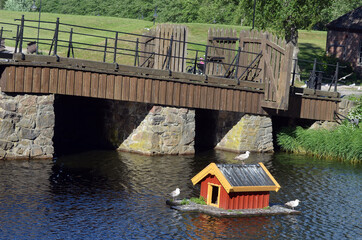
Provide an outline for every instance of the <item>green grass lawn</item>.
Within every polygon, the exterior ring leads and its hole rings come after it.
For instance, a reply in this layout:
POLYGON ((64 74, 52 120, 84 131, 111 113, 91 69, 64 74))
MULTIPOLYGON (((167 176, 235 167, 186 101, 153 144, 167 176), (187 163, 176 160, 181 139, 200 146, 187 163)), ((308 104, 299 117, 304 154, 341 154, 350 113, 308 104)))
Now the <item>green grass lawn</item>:
POLYGON ((326 45, 327 32, 325 31, 312 31, 300 30, 299 33, 298 45, 300 49, 299 56, 300 58, 305 59, 312 59, 325 53, 326 45))
MULTIPOLYGON (((145 28, 153 28, 153 22, 146 21, 142 20, 122 18, 94 16, 67 15, 63 14, 41 13, 41 20, 55 22, 58 16, 61 23, 65 23, 117 31, 141 34, 145 28)), ((326 32, 312 31, 300 31, 299 45, 301 50, 300 52, 300 56, 305 57, 310 57, 315 55, 319 55, 323 52, 325 48, 326 32)), ((207 40, 208 28, 230 28, 234 29, 238 32, 241 30, 250 29, 250 27, 242 26, 210 24, 192 23, 187 23, 189 34, 188 41, 191 42, 206 44, 207 40)), ((38 19, 38 12, 16 12, 0 10, 0 22, 15 23, 19 23, 19 21, 14 21, 15 18, 20 19, 24 13, 25 19, 34 20, 38 19)), ((74 41, 81 40, 88 43, 94 44, 99 43, 96 39, 83 37, 74 38, 74 41)), ((41 31, 40 38, 52 38, 52 33, 43 31, 41 31)), ((42 24, 41 27, 54 29, 54 24, 42 24)), ((33 29, 29 34, 36 38, 37 30, 33 29)), ((84 33, 93 34, 94 30, 85 30, 84 33)), ((37 26, 37 23, 27 23, 27 25, 37 26)), ((16 33, 16 28, 14 26, 9 28, 16 33)), ((103 36, 114 37, 114 34, 106 34, 103 36)), ((0 24, 0 28, 3 25, 5 29, 9 29, 7 25, 0 24)), ((63 30, 69 31, 70 28, 64 28, 63 30)), ((8 45, 14 46, 13 41, 8 45)))
MULTIPOLYGON (((140 34, 144 32, 146 28, 150 28, 154 27, 153 22, 141 20, 133 19, 111 17, 95 16, 85 16, 60 14, 41 13, 41 21, 55 22, 58 16, 61 23, 65 23, 109 30, 140 34)), ((303 30, 299 32, 299 48, 300 46, 299 58, 312 60, 316 57, 320 58, 324 55, 326 42, 326 37, 327 33, 324 31, 305 31, 303 30)), ((245 29, 250 29, 250 27, 242 26, 210 24, 192 23, 186 23, 189 30, 188 41, 197 43, 206 44, 208 31, 209 28, 230 28, 234 29, 238 32, 245 29)), ((21 21, 14 21, 15 18, 20 19, 23 13, 26 19, 33 20, 38 20, 38 12, 16 12, 0 10, 0 22, 15 23, 19 24, 21 21)), ((100 52, 87 52, 75 50, 75 58, 83 58, 100 61, 103 60, 103 54, 100 52)), ((104 39, 99 38, 74 35, 73 41, 84 42, 89 44, 104 45, 104 39)), ((115 37, 115 33, 99 32, 93 30, 85 29, 82 30, 76 29, 73 31, 89 34, 101 35, 105 37, 115 37)), ((41 30, 40 34, 40 38, 52 39, 54 32, 41 30)), ((24 34, 31 36, 35 39, 37 35, 37 28, 32 29, 27 29, 24 34)), ((12 36, 14 36, 16 31, 16 26, 8 26, 0 23, 0 27, 2 26, 6 29, 13 31, 12 36)), ((122 57, 122 59, 117 59, 118 63, 132 62, 132 57, 122 57)), ((65 56, 67 51, 66 47, 59 47, 58 51, 58 55, 65 56)), ((44 46, 40 45, 39 49, 45 54, 48 54, 49 46, 44 46)), ((55 25, 42 23, 40 27, 45 28, 54 29, 55 25)), ((61 34, 59 39, 67 41, 70 34, 61 34)), ((14 46, 15 41, 7 41, 6 46, 14 46)), ((125 44, 117 47, 135 48, 129 44, 125 44)), ((71 27, 62 27, 60 31, 69 31, 71 27)), ((113 62, 111 53, 107 56, 107 61, 113 62)), ((129 39, 129 37, 120 34, 118 38, 129 39)), ((25 23, 29 25, 36 27, 38 23, 25 23)), ((109 40, 108 45, 113 47, 113 42, 109 40)), ((202 52, 205 48, 199 47, 202 52)), ((5 33, 6 37, 10 33, 5 33)), ((110 52, 113 50, 109 49, 110 52)), ((98 49, 102 51, 103 49, 98 49)))

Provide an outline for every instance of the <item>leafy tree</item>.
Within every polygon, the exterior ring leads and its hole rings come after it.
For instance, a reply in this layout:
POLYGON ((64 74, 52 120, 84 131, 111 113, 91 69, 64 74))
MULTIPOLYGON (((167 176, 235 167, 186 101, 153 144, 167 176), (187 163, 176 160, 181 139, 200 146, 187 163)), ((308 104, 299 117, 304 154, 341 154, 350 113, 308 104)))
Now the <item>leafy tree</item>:
POLYGON ((7 0, 5 3, 4 8, 5 10, 18 11, 30 11, 30 9, 32 5, 32 0, 7 0))
POLYGON ((347 13, 352 10, 362 6, 362 0, 332 0, 330 6, 322 10, 320 14, 321 16, 321 21, 317 24, 315 28, 319 30, 326 30, 325 25, 330 22, 347 13))
POLYGON ((0 0, 0 9, 3 9, 5 4, 5 0, 0 0))
MULTIPOLYGON (((47 12, 84 15, 93 15, 112 16, 128 18, 142 18, 148 20, 153 20, 154 10, 157 5, 157 22, 196 22, 230 24, 239 24, 243 19, 243 25, 247 25, 251 26, 253 22, 253 15, 254 1, 256 2, 255 21, 255 27, 261 29, 266 29, 274 31, 285 37, 287 41, 291 41, 296 45, 299 29, 310 29, 317 26, 319 30, 327 23, 341 15, 357 7, 362 5, 362 0, 107 0, 48 0, 42 2, 42 11, 47 12)), ((30 8, 33 0, 0 0, 0 5, 5 2, 5 8, 9 10, 26 11, 30 8)), ((36 0, 37 7, 40 0, 36 0)))
MULTIPOLYGON (((157 21, 160 22, 177 22, 177 18, 180 17, 181 9, 182 4, 180 0, 155 0, 154 3, 156 7, 157 5, 157 12, 156 10, 157 16, 157 21)), ((154 15, 154 12, 151 14, 154 15)))
MULTIPOLYGON (((310 29, 317 23, 321 21, 321 16, 320 12, 331 5, 330 0, 262 0, 264 1, 257 0, 256 3, 255 26, 258 28, 265 29, 269 28, 274 29, 278 33, 284 36, 287 41, 291 41, 293 44, 297 44, 298 32, 299 29, 310 29)), ((242 0, 242 4, 247 11, 245 11, 245 15, 246 21, 250 24, 252 20, 253 8, 254 0, 242 0)))
POLYGON ((204 0, 199 10, 197 20, 200 22, 213 23, 213 22, 221 24, 238 24, 240 21, 241 15, 243 11, 239 6, 239 1, 229 0, 204 0), (237 11, 234 10, 237 9, 237 11))

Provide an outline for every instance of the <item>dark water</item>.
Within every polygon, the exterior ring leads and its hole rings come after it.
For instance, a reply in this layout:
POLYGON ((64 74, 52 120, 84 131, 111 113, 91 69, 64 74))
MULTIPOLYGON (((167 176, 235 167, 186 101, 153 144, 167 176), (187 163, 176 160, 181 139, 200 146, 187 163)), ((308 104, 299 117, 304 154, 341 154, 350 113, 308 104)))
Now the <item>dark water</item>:
POLYGON ((197 213, 183 213, 170 209, 165 203, 168 193, 177 187, 181 188, 181 199, 199 195, 199 189, 193 186, 190 179, 210 162, 233 163, 235 154, 211 151, 195 156, 180 156, 148 157, 134 154, 98 151, 69 156, 52 161, 0 161, 0 239, 7 239, 361 239, 362 234, 361 225, 361 193, 362 167, 288 154, 262 155, 252 154, 247 162, 252 163, 262 161, 283 188, 277 193, 271 193, 271 204, 280 204, 297 198, 302 201, 298 209, 302 211, 302 215, 243 218, 219 218, 197 213))

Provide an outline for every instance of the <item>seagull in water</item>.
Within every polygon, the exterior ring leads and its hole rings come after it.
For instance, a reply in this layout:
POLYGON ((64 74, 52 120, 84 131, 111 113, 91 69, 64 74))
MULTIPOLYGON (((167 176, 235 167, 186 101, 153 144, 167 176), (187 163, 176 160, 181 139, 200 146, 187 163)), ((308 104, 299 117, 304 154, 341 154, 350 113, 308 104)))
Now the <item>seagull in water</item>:
POLYGON ((180 189, 178 188, 175 189, 177 190, 172 191, 170 194, 173 199, 174 201, 176 196, 177 197, 180 193, 180 189))
POLYGON ((246 151, 246 153, 242 154, 239 155, 234 158, 236 160, 241 160, 244 165, 244 160, 248 158, 250 153, 249 151, 246 151))
POLYGON ((291 207, 294 211, 294 208, 298 206, 300 201, 301 200, 295 199, 297 200, 287 202, 287 203, 284 204, 289 207, 291 207))

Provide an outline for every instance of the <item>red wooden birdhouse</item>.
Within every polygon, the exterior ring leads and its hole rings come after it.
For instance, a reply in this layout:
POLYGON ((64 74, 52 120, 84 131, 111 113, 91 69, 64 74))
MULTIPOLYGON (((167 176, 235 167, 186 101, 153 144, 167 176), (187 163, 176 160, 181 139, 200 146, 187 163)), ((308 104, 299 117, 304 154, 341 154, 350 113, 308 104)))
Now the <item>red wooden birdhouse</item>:
POLYGON ((269 206, 269 199, 270 191, 278 191, 281 187, 266 168, 262 162, 255 164, 219 164, 211 163, 195 176, 191 180, 194 185, 199 183, 201 184, 200 195, 206 200, 207 204, 216 207, 226 209, 248 209, 263 208, 269 206))

